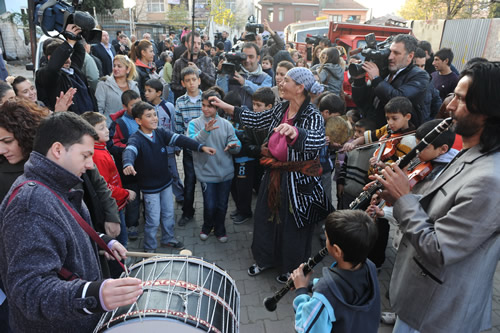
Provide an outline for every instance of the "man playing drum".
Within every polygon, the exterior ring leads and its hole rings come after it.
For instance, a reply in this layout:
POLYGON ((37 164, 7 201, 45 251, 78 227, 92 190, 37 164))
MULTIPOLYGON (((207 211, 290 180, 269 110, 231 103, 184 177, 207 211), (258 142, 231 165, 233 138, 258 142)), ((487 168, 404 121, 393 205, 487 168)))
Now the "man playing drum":
MULTIPOLYGON (((88 211, 82 200, 83 191, 74 189, 81 181, 80 177, 85 171, 94 167, 92 160, 94 141, 97 137, 95 130, 81 118, 70 112, 61 112, 43 120, 35 137, 33 151, 24 167, 25 173, 17 179, 0 207, 0 273, 7 293, 12 329, 16 332, 90 332, 95 328, 100 316, 99 312, 109 311, 123 305, 132 304, 142 292, 141 280, 133 278, 102 280, 96 245, 89 239, 91 222, 88 211)), ((97 236, 94 231, 93 236, 102 239, 117 258, 124 258, 127 252, 121 244, 104 235, 97 236)))

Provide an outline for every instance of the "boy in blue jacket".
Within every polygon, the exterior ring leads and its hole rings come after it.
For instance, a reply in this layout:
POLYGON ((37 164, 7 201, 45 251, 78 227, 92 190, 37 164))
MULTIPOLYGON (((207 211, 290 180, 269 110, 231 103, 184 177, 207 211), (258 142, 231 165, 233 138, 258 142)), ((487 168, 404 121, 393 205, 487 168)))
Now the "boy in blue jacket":
POLYGON ((307 294, 311 273, 304 277, 303 264, 291 274, 297 294, 293 302, 295 313, 295 328, 297 332, 323 332, 376 333, 379 327, 380 313, 380 296, 375 265, 367 257, 377 238, 377 227, 368 214, 359 210, 340 210, 332 213, 327 217, 325 225, 326 245, 328 252, 336 261, 332 266, 323 268, 323 278, 314 281, 312 297, 307 294))
POLYGON ((174 213, 172 189, 172 179, 168 167, 168 153, 167 146, 177 146, 212 155, 216 154, 214 149, 206 146, 184 136, 158 127, 158 118, 154 109, 149 103, 139 102, 132 108, 132 114, 139 126, 139 130, 130 137, 126 148, 123 154, 123 174, 137 176, 139 185, 144 196, 145 210, 144 246, 145 252, 155 252, 157 247, 156 236, 157 229, 161 221, 162 231, 161 246, 182 249, 184 245, 174 237, 174 213))

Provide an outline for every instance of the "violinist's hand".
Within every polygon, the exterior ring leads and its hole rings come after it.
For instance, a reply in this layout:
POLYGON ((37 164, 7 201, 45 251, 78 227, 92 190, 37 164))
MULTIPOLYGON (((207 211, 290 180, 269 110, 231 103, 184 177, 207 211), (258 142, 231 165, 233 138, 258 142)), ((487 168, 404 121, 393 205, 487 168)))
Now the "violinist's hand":
POLYGON ((348 152, 353 150, 354 148, 355 150, 356 144, 353 142, 349 142, 345 143, 342 149, 344 152, 348 152))
POLYGON ((380 175, 373 175, 374 179, 378 180, 383 186, 383 189, 380 195, 381 198, 386 200, 389 204, 393 204, 401 197, 405 195, 410 193, 410 187, 407 175, 399 168, 397 164, 394 163, 390 166, 386 166, 382 172, 383 179, 380 175))

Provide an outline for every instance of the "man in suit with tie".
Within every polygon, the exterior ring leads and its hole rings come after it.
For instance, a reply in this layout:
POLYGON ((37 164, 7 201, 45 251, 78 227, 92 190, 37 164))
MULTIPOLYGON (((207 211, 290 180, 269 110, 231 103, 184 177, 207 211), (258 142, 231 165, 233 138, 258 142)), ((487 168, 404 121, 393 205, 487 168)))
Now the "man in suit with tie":
POLYGON ((109 41, 109 35, 107 31, 102 31, 101 43, 93 45, 91 50, 92 54, 101 60, 102 64, 103 75, 111 75, 113 68, 113 60, 116 53, 114 48, 109 41))
POLYGON ((492 285, 496 267, 500 257, 500 197, 497 192, 500 187, 500 175, 498 168, 500 161, 500 63, 483 62, 471 65, 463 71, 454 92, 454 98, 447 107, 453 118, 452 128, 463 137, 463 149, 435 180, 422 197, 410 194, 407 176, 395 165, 385 168, 383 172, 384 179, 375 176, 385 186, 381 196, 394 206, 394 216, 399 223, 404 235, 397 254, 390 285, 390 302, 398 317, 393 333, 408 332, 444 333, 453 332, 478 332, 491 328, 492 298, 492 285))

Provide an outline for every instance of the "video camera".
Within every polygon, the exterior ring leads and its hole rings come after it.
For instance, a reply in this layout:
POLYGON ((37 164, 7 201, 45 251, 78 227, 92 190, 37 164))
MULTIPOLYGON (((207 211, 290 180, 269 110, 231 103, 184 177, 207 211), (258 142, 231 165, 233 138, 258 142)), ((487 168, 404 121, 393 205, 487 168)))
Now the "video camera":
POLYGON ((35 7, 33 20, 35 24, 40 26, 45 35, 52 37, 49 32, 56 31, 63 35, 66 39, 78 40, 84 38, 90 44, 100 43, 101 39, 102 31, 95 28, 96 22, 92 16, 87 12, 79 11, 75 8, 79 8, 84 0, 73 0, 71 4, 62 0, 35 0, 35 7), (72 33, 65 31, 68 24, 74 24, 82 28, 82 33, 76 36, 72 33))
POLYGON ((222 57, 227 61, 222 64, 221 73, 222 74, 226 74, 232 76, 234 76, 235 72, 240 71, 241 67, 241 63, 246 60, 247 56, 245 53, 241 52, 225 52, 227 53, 222 53, 221 56, 222 57))
POLYGON ((247 22, 245 26, 245 31, 247 32, 245 36, 245 41, 252 42, 256 40, 256 34, 264 32, 264 26, 261 24, 256 23, 256 21, 254 15, 250 15, 247 22))
MULTIPOLYGON (((372 62, 376 64, 379 69, 380 73, 380 77, 384 77, 388 75, 389 71, 388 66, 388 59, 391 52, 390 46, 394 37, 392 36, 388 37, 384 42, 377 43, 374 33, 370 33, 365 36, 366 46, 361 50, 361 55, 365 57, 365 61, 372 62)), ((350 64, 348 68, 350 75, 354 77, 365 73, 365 71, 362 67, 363 62, 359 64, 350 64)))
POLYGON ((323 37, 319 35, 308 35, 305 40, 306 44, 313 44, 315 46, 319 45, 320 41, 325 37, 323 37))

